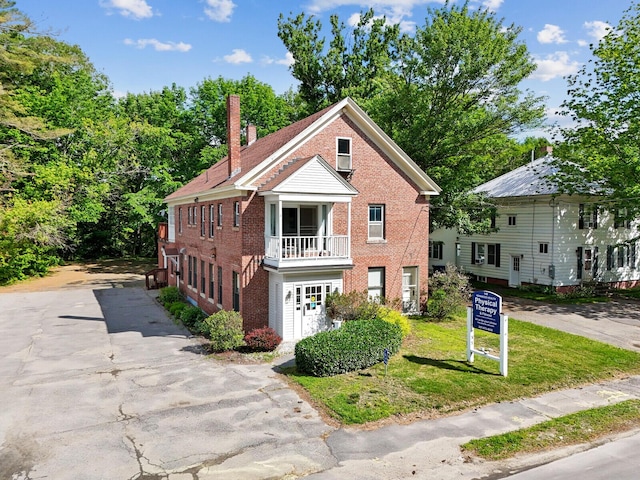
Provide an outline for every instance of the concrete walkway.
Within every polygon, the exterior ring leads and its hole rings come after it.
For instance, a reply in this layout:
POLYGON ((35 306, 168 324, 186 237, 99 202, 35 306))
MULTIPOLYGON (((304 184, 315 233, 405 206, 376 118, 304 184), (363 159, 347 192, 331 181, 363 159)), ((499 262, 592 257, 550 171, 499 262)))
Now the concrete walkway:
POLYGON ((227 365, 205 357, 197 340, 171 322, 151 295, 140 288, 87 288, 52 292, 0 294, 0 470, 0 479, 172 479, 333 479, 450 479, 501 478, 585 447, 498 463, 470 462, 460 454, 459 445, 473 438, 509 431, 567 413, 640 396, 640 377, 551 393, 535 398, 493 405, 455 416, 369 430, 337 428, 325 423, 315 410, 286 385, 271 365, 227 365))

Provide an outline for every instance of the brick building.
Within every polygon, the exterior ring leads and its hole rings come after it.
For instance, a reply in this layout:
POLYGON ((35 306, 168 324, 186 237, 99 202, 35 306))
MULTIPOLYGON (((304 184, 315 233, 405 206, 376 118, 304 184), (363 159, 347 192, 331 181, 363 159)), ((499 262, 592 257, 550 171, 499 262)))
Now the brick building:
POLYGON ((222 309, 240 311, 246 331, 269 324, 286 340, 296 340, 327 328, 329 324, 324 313, 324 301, 328 292, 369 291, 370 295, 401 300, 405 310, 419 310, 427 284, 429 197, 440 192, 437 185, 349 98, 263 138, 256 140, 255 127, 247 126, 247 145, 241 146, 240 99, 232 94, 227 101, 228 156, 165 199, 168 209, 168 221, 159 241, 159 267, 168 269, 169 285, 177 285, 190 301, 209 313, 222 309))

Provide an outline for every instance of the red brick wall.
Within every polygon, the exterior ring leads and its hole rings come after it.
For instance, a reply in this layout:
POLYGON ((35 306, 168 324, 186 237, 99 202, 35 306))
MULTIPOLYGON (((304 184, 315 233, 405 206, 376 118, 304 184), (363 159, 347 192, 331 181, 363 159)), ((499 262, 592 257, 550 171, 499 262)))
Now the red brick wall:
MULTIPOLYGON (((344 291, 368 289, 368 267, 385 267, 385 295, 390 299, 401 298, 402 267, 417 266, 419 271, 420 290, 426 291, 428 267, 428 201, 395 165, 348 119, 340 117, 292 154, 291 158, 320 154, 332 167, 336 165, 336 137, 350 137, 352 141, 352 166, 354 170, 350 182, 361 193, 353 198, 351 209, 352 257, 356 266, 344 274, 344 291), (385 243, 368 243, 368 208, 369 204, 382 204, 385 208, 385 243)), ((187 208, 196 204, 183 205, 183 223, 182 234, 176 233, 176 248, 187 248, 181 267, 183 282, 187 281, 186 259, 188 254, 198 258, 198 289, 183 288, 187 295, 209 314, 216 311, 220 302, 217 295, 218 289, 217 266, 224 268, 222 309, 232 310, 232 271, 241 273, 241 286, 240 303, 246 331, 268 324, 268 290, 269 274, 260 266, 264 255, 264 199, 254 193, 245 197, 239 197, 210 202, 199 202, 206 206, 207 227, 203 238, 200 234, 200 208, 196 226, 187 225, 187 208), (215 227, 214 239, 209 238, 209 206, 212 202, 214 206, 217 224, 218 203, 223 203, 223 227, 215 227), (211 261, 214 265, 215 303, 208 301, 208 265, 211 261), (204 298, 200 295, 200 260, 205 260, 206 292, 204 298), (234 201, 241 201, 241 225, 233 228, 234 201)), ((336 204, 333 213, 333 229, 335 234, 347 234, 347 205, 336 204)), ((275 168, 263 178, 270 178, 275 168)), ((178 223, 177 206, 175 216, 178 223)))

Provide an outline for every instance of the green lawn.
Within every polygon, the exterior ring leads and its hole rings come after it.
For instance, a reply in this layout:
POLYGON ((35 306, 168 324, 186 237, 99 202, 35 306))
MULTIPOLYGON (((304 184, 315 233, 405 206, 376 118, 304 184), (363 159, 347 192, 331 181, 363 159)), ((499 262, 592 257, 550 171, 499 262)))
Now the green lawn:
MULTIPOLYGON (((286 372, 292 380, 305 388, 315 402, 329 414, 345 424, 363 424, 392 416, 427 417, 441 416, 454 412, 491 403, 538 395, 551 390, 571 387, 628 374, 640 374, 640 354, 533 324, 509 319, 509 374, 507 378, 500 376, 498 362, 476 356, 475 364, 466 363, 466 320, 461 317, 455 320, 439 323, 428 322, 423 319, 412 319, 413 334, 406 339, 399 353, 390 359, 386 376, 384 364, 380 364, 365 370, 331 377, 319 378, 303 375, 291 370, 286 372)), ((476 330, 476 348, 484 347, 498 354, 499 336, 476 330)))
POLYGON ((540 423, 530 427, 499 435, 473 440, 461 446, 464 451, 487 460, 500 460, 520 454, 528 454, 569 445, 573 445, 593 441, 608 435, 637 428, 640 424, 640 400, 634 399, 611 405, 585 410, 540 423))

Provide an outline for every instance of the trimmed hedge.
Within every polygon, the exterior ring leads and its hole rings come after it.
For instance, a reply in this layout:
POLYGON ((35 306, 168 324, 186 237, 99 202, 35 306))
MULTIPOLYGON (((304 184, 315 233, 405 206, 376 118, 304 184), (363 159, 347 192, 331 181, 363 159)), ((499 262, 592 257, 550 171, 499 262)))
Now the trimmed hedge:
POLYGON ((200 324, 207 316, 200 308, 192 305, 187 305, 181 312, 179 317, 184 326, 188 328, 190 331, 194 331, 199 334, 200 324))
POLYGON ((282 339, 271 327, 263 327, 252 330, 244 336, 244 341, 247 348, 254 351, 267 352, 275 350, 282 341, 282 339))
POLYGON ((378 314, 378 318, 390 323, 398 325, 401 329, 403 338, 407 336, 411 333, 411 325, 408 318, 400 312, 396 310, 384 306, 379 308, 378 314))
POLYGON ((174 286, 167 287, 163 288, 159 291, 158 299, 165 307, 170 304, 181 301, 184 302, 184 297, 178 288, 174 286))
POLYGON ((372 320, 355 320, 346 322, 338 329, 320 333, 302 340, 296 344, 295 349, 296 366, 298 371, 319 377, 330 376, 366 368, 383 360, 385 347, 391 355, 397 353, 401 345, 402 339, 402 333, 399 326, 377 318, 372 320))
POLYGON ((215 352, 220 352, 232 350, 241 346, 244 344, 243 320, 240 314, 234 311, 230 311, 220 310, 203 320, 200 325, 200 329, 210 340, 210 349, 215 352))

